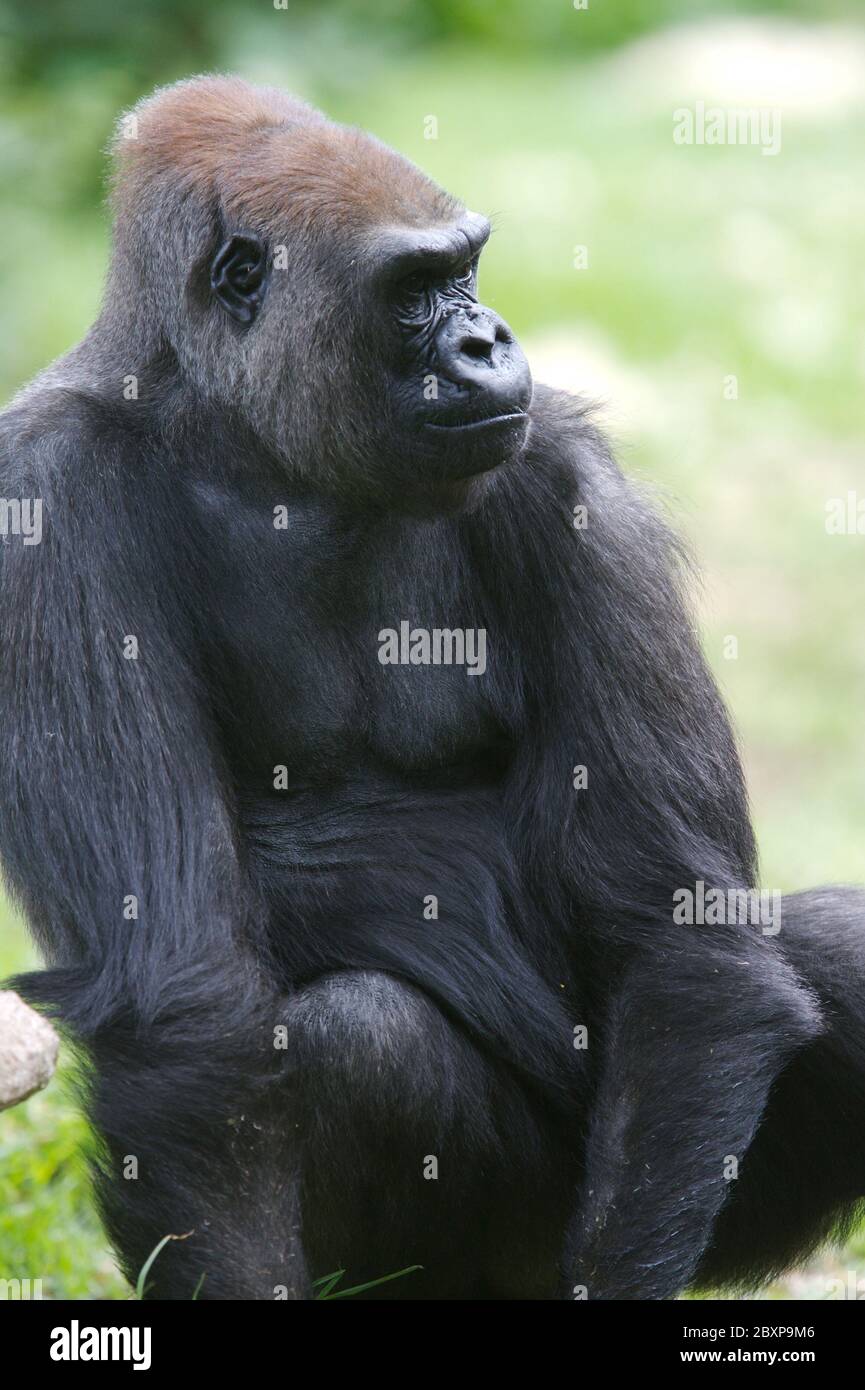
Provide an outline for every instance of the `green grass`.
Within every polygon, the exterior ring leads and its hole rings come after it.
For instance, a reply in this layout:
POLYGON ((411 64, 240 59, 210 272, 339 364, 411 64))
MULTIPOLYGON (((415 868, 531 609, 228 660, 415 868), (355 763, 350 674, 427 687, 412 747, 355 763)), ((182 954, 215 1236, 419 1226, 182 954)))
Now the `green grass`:
MULTIPOLYGON (((61 1066, 47 1089, 11 1110, 0 1112, 0 1279, 40 1280, 43 1298, 125 1298, 129 1289, 117 1271, 93 1209, 84 1156, 88 1141, 88 1129, 73 1100, 71 1060, 62 1054, 61 1066)), ((0 898, 0 981, 13 971, 29 968, 37 964, 37 956, 26 940, 21 922, 0 898)))
MULTIPOLYGON (((699 607, 706 645, 739 728, 751 787, 766 886, 783 888, 864 878, 865 660, 865 537, 827 537, 823 524, 826 499, 865 487, 861 450, 861 402, 865 381, 861 239, 865 193, 857 175, 862 117, 855 101, 827 91, 814 101, 813 63, 833 34, 817 25, 801 34, 798 91, 787 93, 782 153, 772 160, 746 148, 681 148, 671 142, 671 111, 692 99, 689 74, 702 72, 699 35, 687 62, 637 49, 579 64, 493 58, 462 47, 340 73, 326 85, 311 86, 289 44, 259 44, 256 27, 232 63, 249 76, 275 80, 326 103, 335 116, 370 127, 494 219, 498 229, 483 262, 481 289, 522 337, 539 377, 598 394, 626 467, 656 485, 696 550, 706 577, 699 607), (574 245, 589 247, 589 269, 572 269, 574 245), (738 659, 724 660, 721 644, 729 633, 738 638, 738 659), (423 140, 424 117, 438 116, 439 139, 423 140), (738 376, 738 400, 724 400, 723 378, 738 376)), ((7 241, 19 249, 0 289, 5 331, 0 336, 0 389, 8 392, 85 331, 98 301, 107 241, 101 213, 55 205, 51 172, 78 158, 75 116, 13 107, 5 112, 10 141, 18 144, 18 176, 4 190, 7 241)), ((57 1081, 43 1095, 0 1117, 0 1277, 39 1277, 52 1296, 123 1296, 90 1206, 76 1146, 85 1131, 57 1081)), ((826 1278, 865 1267, 865 1237, 857 1236, 845 1250, 774 1286, 770 1297, 824 1297, 826 1278)), ((19 925, 0 913, 0 971, 21 967, 28 954, 19 925)), ((82 117, 90 139, 105 140, 112 114, 94 86, 82 117)), ((698 95, 732 105, 735 98, 706 78, 698 95)))
POLYGON ((0 1117, 0 1278, 41 1280, 43 1298, 98 1299, 127 1297, 129 1291, 115 1267, 93 1210, 81 1150, 86 1140, 86 1125, 65 1095, 62 1075, 42 1094, 0 1117))

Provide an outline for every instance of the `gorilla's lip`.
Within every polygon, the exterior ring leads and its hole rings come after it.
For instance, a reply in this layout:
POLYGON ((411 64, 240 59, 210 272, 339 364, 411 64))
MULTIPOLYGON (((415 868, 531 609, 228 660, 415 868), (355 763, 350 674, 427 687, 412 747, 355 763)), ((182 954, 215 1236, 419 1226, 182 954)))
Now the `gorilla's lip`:
POLYGON ((524 420, 528 418, 528 412, 524 410, 501 413, 483 417, 473 420, 435 423, 431 421, 427 423, 427 428, 433 430, 455 432, 478 431, 490 426, 507 424, 524 420))

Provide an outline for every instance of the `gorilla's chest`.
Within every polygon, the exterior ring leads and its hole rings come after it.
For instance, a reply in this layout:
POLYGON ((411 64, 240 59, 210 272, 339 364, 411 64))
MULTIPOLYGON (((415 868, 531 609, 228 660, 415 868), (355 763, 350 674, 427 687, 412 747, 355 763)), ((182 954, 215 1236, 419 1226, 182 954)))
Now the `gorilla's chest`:
POLYGON ((296 614, 304 631, 315 632, 315 652, 306 663, 304 698, 282 714, 313 759, 326 759, 336 748, 345 756, 371 760, 376 766, 409 772, 452 770, 458 776, 460 762, 471 765, 488 750, 499 750, 506 740, 497 691, 489 631, 467 597, 443 594, 431 577, 417 571, 389 588, 377 584, 370 590, 359 584, 353 593, 346 589, 327 613, 313 612, 314 605, 303 604, 296 614))
POLYGON ((271 526, 257 527, 257 540, 222 556, 215 579, 224 620, 216 656, 225 693, 224 710, 234 757, 264 775, 269 767, 282 765, 301 780, 337 779, 359 768, 489 781, 497 776, 512 740, 508 727, 516 704, 511 687, 518 664, 506 617, 493 615, 489 593, 482 602, 481 585, 451 523, 391 524, 366 529, 338 522, 319 508, 295 508, 283 533, 271 526))
POLYGON ((369 745, 384 761, 391 759, 410 769, 457 765, 460 759, 473 759, 504 745, 505 731, 497 711, 494 685, 489 668, 488 630, 476 622, 461 622, 433 614, 426 623, 418 618, 402 617, 375 630, 374 660, 361 662, 360 687, 368 716, 366 726, 369 745))

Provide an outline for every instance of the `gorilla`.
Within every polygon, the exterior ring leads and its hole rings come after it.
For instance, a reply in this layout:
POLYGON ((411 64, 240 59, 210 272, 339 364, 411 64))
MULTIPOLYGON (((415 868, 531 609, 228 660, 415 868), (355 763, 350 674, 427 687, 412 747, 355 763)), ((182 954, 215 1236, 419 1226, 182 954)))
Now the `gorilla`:
POLYGON ((87 338, 25 388, 2 416, 2 496, 42 509, 39 545, 10 533, 2 549, 0 848, 5 874, 47 962, 17 985, 64 1026, 87 1060, 89 1113, 100 1142, 94 1177, 108 1234, 130 1279, 169 1235, 150 1272, 150 1298, 310 1299, 337 1268, 374 1299, 661 1300, 693 1287, 751 1288, 853 1221, 865 1189, 865 897, 852 888, 794 894, 764 913, 742 773, 727 714, 700 651, 686 599, 683 552, 647 499, 619 471, 584 402, 534 383, 511 328, 477 299, 477 265, 490 226, 387 147, 277 91, 210 76, 160 90, 123 120, 115 146, 113 257, 103 307, 87 338))

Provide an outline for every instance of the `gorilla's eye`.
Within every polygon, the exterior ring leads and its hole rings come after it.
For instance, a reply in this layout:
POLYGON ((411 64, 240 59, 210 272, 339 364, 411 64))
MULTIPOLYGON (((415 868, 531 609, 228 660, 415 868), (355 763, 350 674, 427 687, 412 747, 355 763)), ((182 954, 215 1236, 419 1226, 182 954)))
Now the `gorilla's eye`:
POLYGON ((401 277, 398 283, 399 296, 405 311, 415 316, 433 300, 442 300, 456 294, 473 293, 476 264, 475 257, 454 268, 446 259, 423 266, 401 277))
POLYGON ((429 274, 425 272, 419 271, 406 276, 400 283, 400 287, 403 293, 410 297, 416 297, 427 294, 432 284, 429 274))

